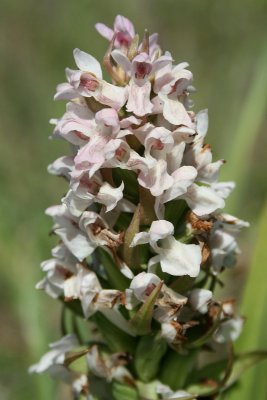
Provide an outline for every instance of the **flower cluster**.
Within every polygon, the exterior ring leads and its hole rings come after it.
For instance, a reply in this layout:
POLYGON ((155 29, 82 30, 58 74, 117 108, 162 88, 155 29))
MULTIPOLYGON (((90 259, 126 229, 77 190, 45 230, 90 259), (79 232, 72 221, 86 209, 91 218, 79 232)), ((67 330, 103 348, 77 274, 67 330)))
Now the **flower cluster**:
MULTIPOLYGON (((53 233, 59 237, 59 242, 52 252, 52 258, 42 263, 41 268, 47 274, 36 286, 63 303, 63 307, 73 313, 75 323, 63 330, 64 337, 51 345, 51 349, 30 371, 39 373, 45 371, 71 384, 75 399, 82 395, 89 399, 193 399, 198 394, 190 387, 200 383, 197 378, 204 352, 214 352, 239 337, 244 320, 235 314, 233 300, 217 301, 213 293, 216 284, 221 284, 220 275, 225 268, 233 266, 239 250, 235 237, 247 223, 221 211, 234 186, 234 182, 217 182, 219 171, 225 160, 213 161, 211 147, 205 143, 208 126, 208 110, 195 113, 190 95, 194 90, 191 73, 186 62, 176 64, 169 52, 163 52, 158 43, 158 35, 145 33, 141 41, 131 22, 125 17, 117 16, 112 29, 100 23, 96 25, 97 31, 110 42, 104 58, 104 65, 111 79, 111 84, 103 78, 100 63, 92 56, 78 49, 73 50, 77 69, 66 69, 67 82, 58 85, 55 100, 68 100, 65 114, 59 119, 50 120, 55 127, 52 137, 65 139, 71 146, 70 155, 60 157, 48 167, 49 173, 66 178, 68 189, 60 204, 51 207, 45 212, 54 220, 53 233), (79 332, 76 318, 88 320, 87 334, 79 332), (105 389, 105 394, 99 394, 96 384, 100 381, 105 389)), ((211 377, 201 375, 201 383, 211 377)), ((214 380, 212 390, 221 384, 214 380)))

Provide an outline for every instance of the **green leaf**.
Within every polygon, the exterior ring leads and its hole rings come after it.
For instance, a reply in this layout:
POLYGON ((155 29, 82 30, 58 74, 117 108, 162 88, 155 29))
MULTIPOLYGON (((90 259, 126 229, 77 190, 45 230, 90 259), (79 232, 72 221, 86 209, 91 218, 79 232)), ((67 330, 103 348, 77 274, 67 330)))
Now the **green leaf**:
POLYGON ((141 224, 144 225, 150 226, 153 221, 157 219, 154 208, 155 201, 155 197, 151 194, 149 190, 144 188, 141 186, 139 186, 140 201, 141 209, 140 207, 141 215, 141 224))
MULTIPOLYGON (((266 265, 267 255, 267 248, 266 244, 267 232, 267 202, 259 219, 260 223, 253 257, 248 276, 247 285, 243 297, 242 307, 241 308, 242 312, 247 318, 243 333, 241 335, 235 347, 239 353, 258 349, 267 348, 266 338, 267 336, 267 326, 266 321, 267 313, 266 308, 267 300, 266 279, 264 279, 264 269, 266 265)), ((234 388, 226 399, 233 400, 251 400, 257 392, 257 399, 264 399, 267 392, 267 362, 252 369, 244 374, 241 378, 239 389, 234 388)))
POLYGON ((225 151, 221 154, 229 154, 226 164, 222 171, 222 180, 232 178, 237 184, 238 189, 233 192, 227 201, 226 206, 228 212, 235 213, 243 202, 244 196, 244 190, 247 184, 249 188, 247 180, 252 166, 250 160, 252 157, 252 152, 257 139, 257 135, 259 134, 261 125, 264 123, 266 115, 267 97, 266 95, 267 81, 266 67, 267 63, 267 47, 265 41, 262 51, 255 63, 253 70, 253 75, 249 82, 248 94, 242 99, 243 108, 236 119, 238 122, 234 130, 230 142, 228 136, 225 146, 225 151))
MULTIPOLYGON (((91 374, 90 375, 90 395, 94 396, 92 400, 113 400, 111 390, 112 392, 112 389, 111 384, 104 379, 102 378, 96 377, 95 375, 91 374)), ((78 400, 86 399, 82 397, 78 400)))
POLYGON ((139 335, 145 335, 151 332, 151 324, 153 313, 155 303, 160 292, 163 284, 162 280, 153 290, 146 300, 139 309, 134 316, 129 322, 134 331, 139 335))
POLYGON ((124 184, 124 193, 125 197, 136 204, 139 202, 139 193, 138 188, 137 175, 133 171, 117 168, 113 168, 113 178, 116 185, 116 187, 120 185, 123 180, 124 184))
POLYGON ((187 380, 187 384, 196 384, 201 381, 203 381, 209 379, 217 381, 219 381, 222 375, 223 371, 225 371, 227 367, 228 360, 227 359, 223 359, 223 360, 218 361, 207 365, 202 368, 197 370, 193 370, 193 372, 189 375, 187 380))
POLYGON ((184 387, 188 376, 192 370, 195 364, 197 352, 197 350, 192 350, 187 353, 189 354, 179 354, 171 349, 170 349, 165 358, 164 356, 160 377, 160 381, 165 384, 169 386, 174 390, 178 390, 184 387))
POLYGON ((180 276, 173 281, 170 286, 172 290, 173 290, 181 294, 185 293, 190 289, 191 289, 194 284, 196 280, 196 278, 193 278, 187 275, 183 276, 180 276))
POLYGON ((207 399, 214 398, 215 397, 209 397, 216 394, 218 390, 217 391, 217 386, 214 388, 212 384, 204 383, 198 383, 200 384, 195 384, 190 386, 186 388, 186 391, 190 392, 193 395, 201 398, 202 397, 209 398, 207 399))
POLYGON ((74 362, 81 357, 82 357, 88 353, 89 352, 89 348, 81 348, 81 350, 77 351, 67 352, 65 355, 65 359, 64 364, 67 368, 68 367, 74 362))
POLYGON ((117 289, 120 290, 124 290, 129 287, 130 280, 125 277, 120 271, 119 266, 117 266, 111 256, 104 250, 100 248, 99 247, 96 251, 100 261, 104 268, 108 278, 108 280, 112 287, 117 289))
POLYGON ((130 247, 130 246, 135 235, 139 232, 140 224, 140 205, 138 205, 132 218, 132 220, 128 228, 125 233, 123 248, 123 258, 127 265, 132 269, 136 269, 139 265, 139 260, 138 253, 139 247, 130 247))
POLYGON ((180 397, 182 396, 176 397, 171 397, 170 400, 194 400, 196 399, 195 395, 188 395, 190 396, 186 396, 180 397))
MULTIPOLYGON (((265 351, 259 351, 251 352, 235 356, 232 363, 230 363, 230 370, 229 368, 229 360, 223 360, 209 365, 200 370, 195 372, 191 375, 190 380, 203 380, 203 383, 195 383, 187 387, 187 390, 191 393, 201 396, 210 396, 220 392, 227 391, 230 387, 236 383, 246 370, 264 360, 267 359, 267 350, 265 351), (214 385, 204 381, 206 380, 214 380, 214 385)), ((244 397, 239 397, 240 393, 236 391, 237 397, 235 397, 244 399, 244 397)))
POLYGON ((118 218, 114 227, 115 231, 125 231, 129 226, 131 222, 132 218, 132 213, 125 212, 121 212, 119 217, 118 218))
POLYGON ((137 390, 134 387, 127 385, 114 381, 112 385, 112 393, 114 400, 140 400, 137 390))
POLYGON ((186 348, 189 349, 195 349, 199 348, 205 344, 211 338, 213 334, 220 325, 228 319, 226 318, 220 319, 220 315, 219 314, 213 325, 201 336, 197 339, 193 341, 186 344, 186 348))
MULTIPOLYGON (((75 300, 65 302, 63 297, 62 296, 58 298, 63 304, 65 308, 70 310, 71 311, 76 315, 82 317, 84 317, 84 315, 81 304, 80 300, 74 299, 75 300)), ((66 326, 61 326, 63 330, 67 329, 66 326)), ((65 324, 66 321, 62 321, 63 325, 65 324)), ((64 318, 64 315, 63 316, 64 318)))
MULTIPOLYGON (((246 316, 247 320, 242 333, 236 344, 236 349, 240 352, 251 351, 258 348, 266 348, 267 327, 266 322, 266 304, 267 300, 266 281, 266 272, 264 267, 267 259, 267 248, 266 244, 267 230, 267 201, 261 215, 259 228, 257 236, 257 240, 244 294, 241 309, 242 313, 246 316)), ((267 384, 266 380, 267 372, 267 362, 263 365, 257 366, 244 373, 240 380, 238 387, 233 387, 223 398, 228 400, 249 400, 254 397, 256 392, 259 399, 263 399, 267 391, 267 384)))
POLYGON ((139 341, 137 346, 136 351, 134 358, 134 366, 138 376, 143 382, 148 382, 155 378, 158 372, 160 365, 161 360, 167 349, 167 345, 165 340, 158 336, 149 335, 141 337, 139 341))
POLYGON ((88 364, 86 359, 84 356, 89 352, 89 348, 84 349, 84 347, 82 350, 75 352, 70 352, 66 353, 65 357, 64 364, 67 368, 71 366, 71 370, 74 370, 78 372, 87 373, 88 369, 88 364))
POLYGON ((135 339, 120 329, 109 321, 104 315, 98 312, 91 317, 91 318, 97 325, 102 334, 106 341, 111 351, 117 352, 121 352, 125 351, 133 354, 135 350, 136 342, 135 344, 135 339))
POLYGON ((141 400, 158 400, 158 394, 156 393, 158 384, 158 382, 159 381, 155 380, 148 383, 145 383, 140 381, 136 381, 136 383, 138 390, 139 395, 141 400))
POLYGON ((267 359, 267 350, 265 351, 257 351, 251 352, 236 356, 235 359, 231 373, 228 379, 227 380, 223 390, 225 390, 231 386, 238 381, 241 376, 246 370, 262 361, 267 359))
POLYGON ((188 207, 187 208, 187 203, 183 200, 173 200, 165 204, 165 213, 164 218, 169 221, 172 222, 175 228, 175 233, 177 234, 181 233, 181 229, 183 230, 185 226, 184 224, 178 224, 182 216, 188 207))

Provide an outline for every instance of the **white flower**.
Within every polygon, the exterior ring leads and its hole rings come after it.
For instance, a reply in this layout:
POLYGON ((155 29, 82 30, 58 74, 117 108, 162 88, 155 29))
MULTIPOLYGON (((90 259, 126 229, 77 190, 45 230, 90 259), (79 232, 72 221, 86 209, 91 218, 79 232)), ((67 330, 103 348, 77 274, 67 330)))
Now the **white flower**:
POLYGON ((69 180, 74 167, 74 162, 73 157, 67 156, 63 156, 54 161, 53 163, 48 166, 48 172, 54 175, 57 175, 62 176, 68 179, 69 180))
POLYGON ((224 199, 226 199, 231 193, 235 188, 235 183, 230 181, 231 182, 216 182, 211 184, 211 188, 221 197, 224 199))
POLYGON ((222 214, 217 216, 217 220, 214 225, 209 239, 209 246, 211 250, 212 260, 212 264, 214 268, 219 270, 223 267, 230 267, 234 264, 236 259, 236 255, 240 252, 236 239, 236 237, 240 231, 244 227, 248 227, 249 223, 245 221, 239 219, 228 214, 222 214))
POLYGON ((189 298, 189 302, 193 310, 199 311, 199 312, 204 314, 207 313, 208 309, 208 305, 210 301, 212 298, 212 293, 210 290, 199 288, 200 289, 195 289, 190 292, 189 298))
POLYGON ((185 244, 178 241, 173 236, 169 236, 162 242, 162 246, 159 251, 159 255, 152 258, 149 262, 150 267, 156 263, 160 262, 162 271, 174 276, 179 276, 188 275, 192 277, 198 276, 201 262, 202 258, 201 253, 201 249, 199 245, 191 244, 185 244))
POLYGON ((50 122, 56 125, 53 134, 54 137, 61 137, 65 139, 71 143, 78 146, 83 146, 89 139, 91 135, 92 130, 95 130, 96 126, 94 117, 94 113, 89 109, 86 103, 81 102, 79 103, 69 102, 66 107, 67 111, 66 112, 61 119, 56 120, 52 119, 50 122))
POLYGON ((109 356, 106 354, 101 354, 98 349, 97 345, 93 345, 87 355, 87 360, 90 371, 96 376, 101 378, 105 378, 109 382, 114 379, 121 382, 129 382, 134 379, 130 373, 124 366, 120 365, 119 356, 117 360, 116 354, 109 356))
POLYGON ((172 399, 182 399, 180 400, 194 399, 194 396, 193 396, 187 392, 180 390, 174 392, 170 387, 161 383, 160 382, 157 386, 157 393, 161 395, 163 400, 172 399))
POLYGON ((214 212, 222 208, 224 208, 225 204, 224 200, 219 196, 209 187, 199 186, 193 183, 188 189, 185 195, 180 197, 185 200, 191 209, 196 215, 201 216, 209 214, 214 212))
POLYGON ((241 334, 244 323, 244 319, 240 317, 234 317, 236 318, 232 318, 227 321, 223 322, 215 332, 213 335, 214 342, 215 341, 220 344, 231 341, 235 341, 240 335, 241 334))
POLYGON ((175 276, 188 275, 195 278, 198 275, 202 258, 200 246, 193 244, 185 244, 178 241, 172 236, 174 229, 173 225, 169 222, 164 220, 159 221, 154 221, 151 225, 149 232, 141 232, 135 235, 131 246, 135 246, 139 244, 150 243, 151 246, 158 255, 150 259, 149 263, 149 267, 159 262, 161 265, 162 271, 175 276), (161 245, 158 246, 157 241, 161 240, 161 245))
POLYGON ((157 160, 149 155, 142 157, 137 153, 131 149, 129 159, 127 163, 127 167, 132 170, 140 171, 138 177, 138 183, 143 187, 149 189, 153 196, 159 196, 167 189, 173 184, 173 179, 170 175, 167 170, 167 164, 166 160, 162 159, 157 160))
POLYGON ((78 224, 78 220, 69 214, 65 205, 59 206, 53 206, 46 210, 46 214, 52 217, 55 221, 54 232, 61 238, 63 242, 72 254, 80 261, 81 261, 88 256, 94 251, 96 245, 89 240, 86 234, 79 229, 78 224))
POLYGON ((59 365, 63 366, 65 359, 65 354, 70 351, 79 346, 79 343, 76 336, 74 334, 70 334, 65 336, 58 341, 50 344, 49 346, 51 350, 43 356, 37 364, 33 365, 29 368, 29 372, 32 373, 34 372, 39 373, 45 372, 45 371, 53 373, 53 367, 59 365))
POLYGON ((177 333, 175 328, 174 325, 169 322, 165 322, 161 324, 161 335, 168 343, 172 343, 175 341, 177 333))
POLYGON ((134 277, 130 285, 130 289, 133 293, 137 300, 144 302, 148 297, 156 286, 158 286, 161 281, 159 277, 156 275, 152 273, 140 272, 142 273, 140 273, 134 277))
MULTIPOLYGON (((64 288, 64 283, 67 277, 71 276, 72 274, 76 272, 76 265, 78 261, 66 248, 63 250, 63 257, 60 257, 60 254, 55 254, 55 258, 47 260, 41 263, 41 269, 46 273, 46 277, 36 284, 36 289, 42 289, 49 295, 54 298, 56 298, 63 294, 64 288)), ((55 251, 59 251, 57 247, 55 251)), ((65 247, 63 244, 61 247, 65 247)))
POLYGON ((73 185, 66 195, 62 200, 62 201, 67 207, 70 212, 73 216, 78 217, 93 203, 99 203, 105 205, 105 211, 108 212, 114 209, 119 201, 123 199, 123 191, 124 185, 122 181, 121 185, 117 188, 115 188, 106 182, 103 183, 96 180, 96 173, 93 178, 89 179, 83 178, 79 181, 77 185, 73 185))

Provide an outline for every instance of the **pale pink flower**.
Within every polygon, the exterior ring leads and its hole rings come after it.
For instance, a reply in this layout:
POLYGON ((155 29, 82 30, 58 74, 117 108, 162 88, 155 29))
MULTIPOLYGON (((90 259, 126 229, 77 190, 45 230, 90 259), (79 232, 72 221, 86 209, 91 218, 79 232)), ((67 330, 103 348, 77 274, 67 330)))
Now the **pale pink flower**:
POLYGON ((118 14, 115 19, 113 29, 109 28, 105 24, 101 23, 97 23, 95 26, 96 30, 105 38, 110 41, 115 37, 114 45, 118 48, 123 47, 130 47, 131 42, 135 35, 135 30, 133 25, 131 21, 125 17, 118 14))
POLYGON ((127 105, 127 111, 132 112, 138 116, 143 116, 152 112, 153 106, 152 102, 150 100, 151 88, 151 84, 149 80, 149 77, 154 74, 167 63, 171 60, 167 54, 152 61, 151 57, 146 53, 143 52, 134 57, 131 62, 124 53, 118 50, 113 50, 112 55, 113 59, 121 66, 131 79, 129 83, 129 93, 127 105))
POLYGON ((92 56, 78 49, 74 49, 74 57, 79 70, 74 70, 66 69, 66 73, 68 81, 69 82, 58 85, 55 97, 56 100, 65 99, 74 99, 79 98, 82 96, 87 97, 91 97, 103 104, 114 108, 114 109, 119 110, 126 102, 128 95, 127 88, 116 86, 106 82, 102 78, 102 71, 99 62, 92 56))

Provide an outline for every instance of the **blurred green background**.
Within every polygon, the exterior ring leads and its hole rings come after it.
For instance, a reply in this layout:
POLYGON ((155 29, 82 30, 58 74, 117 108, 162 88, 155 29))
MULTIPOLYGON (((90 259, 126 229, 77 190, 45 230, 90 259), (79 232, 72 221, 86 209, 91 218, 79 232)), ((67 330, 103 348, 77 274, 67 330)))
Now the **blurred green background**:
MULTIPOLYGON (((150 32, 159 31, 162 47, 171 51, 177 62, 188 61, 195 77, 194 83, 198 91, 194 96, 195 109, 209 108, 210 122, 208 141, 212 144, 215 158, 225 158, 227 162, 222 173, 222 180, 236 180, 238 185, 236 191, 229 200, 228 210, 251 222, 251 228, 244 233, 240 241, 243 252, 235 272, 225 274, 229 286, 223 296, 236 294, 240 299, 246 275, 258 235, 258 224, 266 195, 267 101, 267 0, 41 0, 0 0, 0 76, 1 82, 0 105, 0 133, 1 137, 0 156, 0 178, 1 184, 0 207, 1 214, 0 227, 0 297, 1 334, 0 341, 0 399, 36 399, 41 400, 69 398, 66 390, 62 385, 56 386, 45 376, 28 376, 27 367, 38 360, 47 349, 47 343, 58 339, 60 335, 59 325, 60 305, 34 289, 34 285, 42 276, 39 266, 41 260, 49 258, 53 240, 47 235, 52 223, 43 213, 47 206, 58 203, 66 188, 63 182, 47 174, 45 166, 68 151, 64 142, 47 140, 51 129, 48 123, 49 118, 58 117, 64 112, 64 102, 54 103, 52 99, 56 84, 65 80, 64 70, 65 66, 74 67, 72 51, 76 46, 100 58, 106 50, 107 42, 94 31, 94 24, 100 21, 112 26, 115 15, 122 14, 131 19, 140 33, 147 27, 150 32)), ((252 277, 254 285, 247 296, 252 296, 251 302, 260 306, 257 329, 266 329, 267 285, 259 294, 257 284, 266 280, 266 258, 260 258, 256 277, 252 277)), ((246 336, 255 334, 252 326, 246 336)), ((250 348, 257 347, 257 341, 253 340, 250 348)), ((264 337, 258 341, 259 345, 264 346, 264 337)))

